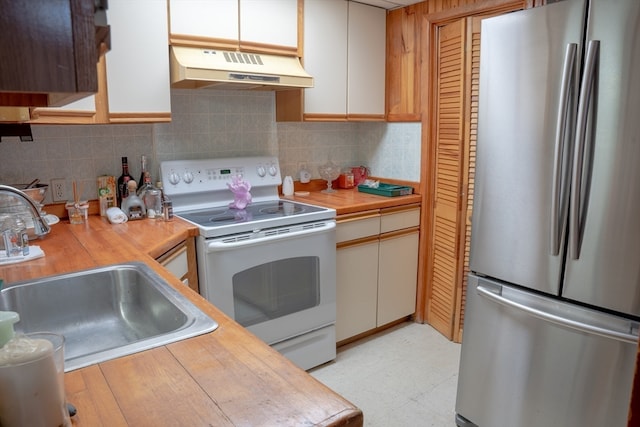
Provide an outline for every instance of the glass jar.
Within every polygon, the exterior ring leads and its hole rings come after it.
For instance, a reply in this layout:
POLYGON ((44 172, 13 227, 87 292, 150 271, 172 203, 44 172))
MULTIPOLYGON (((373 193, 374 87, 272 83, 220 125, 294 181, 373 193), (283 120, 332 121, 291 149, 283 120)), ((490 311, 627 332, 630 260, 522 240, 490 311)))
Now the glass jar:
POLYGON ((0 226, 5 249, 5 254, 7 257, 18 256, 25 256, 29 254, 29 241, 26 226, 24 221, 19 215, 11 215, 5 218, 0 226))
POLYGON ((144 194, 144 202, 146 210, 147 218, 152 219, 162 219, 162 208, 161 191, 154 187, 149 187, 144 194))

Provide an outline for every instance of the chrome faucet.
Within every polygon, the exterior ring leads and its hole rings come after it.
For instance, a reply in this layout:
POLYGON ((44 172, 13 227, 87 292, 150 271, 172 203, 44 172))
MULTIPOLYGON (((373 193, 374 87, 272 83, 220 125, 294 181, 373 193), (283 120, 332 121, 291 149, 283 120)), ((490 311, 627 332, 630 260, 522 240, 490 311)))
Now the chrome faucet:
POLYGON ((34 234, 41 236, 48 234, 51 230, 49 225, 45 219, 42 216, 38 207, 34 201, 28 196, 23 192, 13 187, 5 185, 0 185, 0 194, 4 193, 13 196, 23 199, 27 204, 30 208, 33 219, 34 225, 34 234))

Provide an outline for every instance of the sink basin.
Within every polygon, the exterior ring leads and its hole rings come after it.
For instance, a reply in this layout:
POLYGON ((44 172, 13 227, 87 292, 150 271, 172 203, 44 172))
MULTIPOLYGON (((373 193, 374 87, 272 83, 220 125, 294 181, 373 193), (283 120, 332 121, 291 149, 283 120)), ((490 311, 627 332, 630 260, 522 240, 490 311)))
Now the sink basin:
POLYGON ((9 284, 0 291, 0 310, 19 312, 20 320, 15 326, 16 332, 51 331, 65 336, 65 372, 93 364, 166 344, 212 331, 218 327, 217 323, 205 314, 149 267, 143 263, 132 262, 9 284))

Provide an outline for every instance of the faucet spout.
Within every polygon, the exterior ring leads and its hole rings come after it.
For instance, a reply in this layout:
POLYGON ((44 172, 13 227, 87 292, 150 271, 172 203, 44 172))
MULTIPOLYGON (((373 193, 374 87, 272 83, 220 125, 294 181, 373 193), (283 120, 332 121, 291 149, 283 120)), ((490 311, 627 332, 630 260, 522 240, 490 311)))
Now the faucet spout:
POLYGON ((34 224, 34 230, 35 234, 40 236, 48 234, 51 229, 48 223, 42 216, 38 207, 34 201, 22 191, 10 186, 0 184, 0 194, 4 193, 16 197, 25 201, 30 209, 34 224))

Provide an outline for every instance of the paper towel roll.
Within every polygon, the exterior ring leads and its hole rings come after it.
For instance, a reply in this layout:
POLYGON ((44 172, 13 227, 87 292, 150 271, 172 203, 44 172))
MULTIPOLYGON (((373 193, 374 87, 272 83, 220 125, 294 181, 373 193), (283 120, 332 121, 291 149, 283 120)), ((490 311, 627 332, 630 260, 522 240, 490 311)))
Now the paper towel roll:
POLYGON ((0 425, 7 426, 42 426, 49 427, 70 426, 69 419, 65 401, 63 377, 63 356, 61 344, 55 352, 53 344, 48 339, 32 338, 17 336, 0 349, 0 414, 0 425), (61 366, 57 366, 55 357, 59 357, 61 366))

